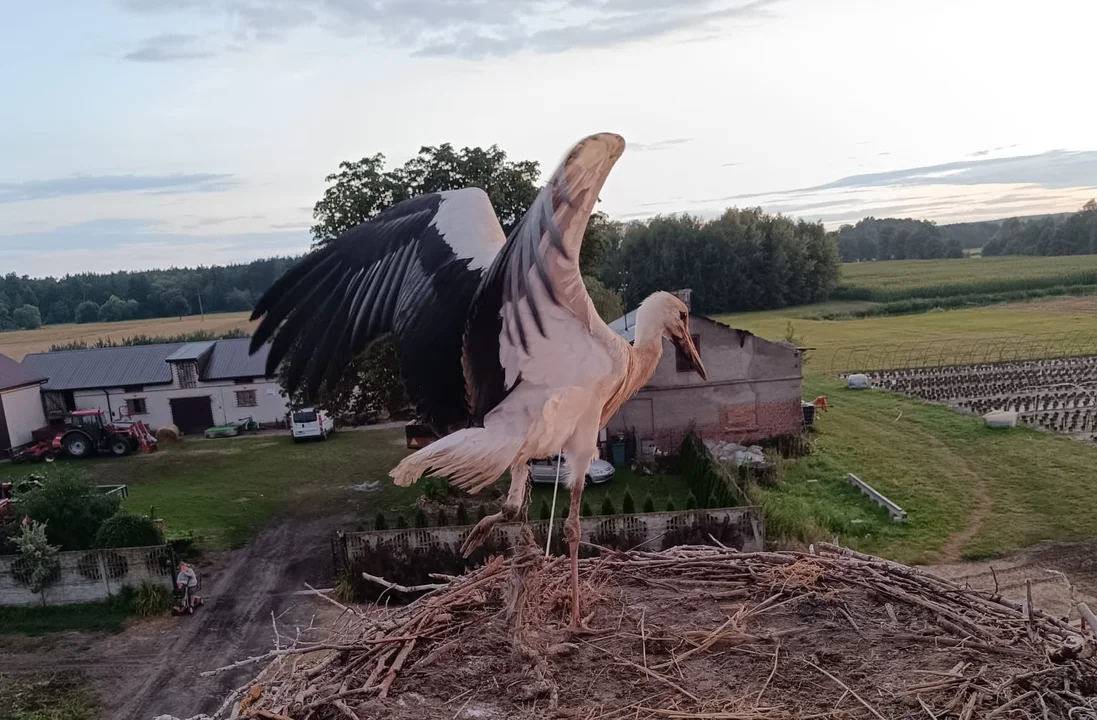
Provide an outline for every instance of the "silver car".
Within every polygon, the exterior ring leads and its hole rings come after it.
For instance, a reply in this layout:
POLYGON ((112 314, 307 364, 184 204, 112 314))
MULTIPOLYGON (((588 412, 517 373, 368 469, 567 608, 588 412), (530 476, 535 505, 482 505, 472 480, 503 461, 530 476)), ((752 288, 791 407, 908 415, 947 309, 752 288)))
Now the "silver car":
MULTIPOLYGON (((557 477, 557 467, 560 455, 549 459, 534 460, 530 462, 531 479, 533 483, 544 484, 555 484, 557 477)), ((594 459, 591 464, 585 479, 586 486, 608 482, 614 477, 615 469, 612 464, 600 459, 594 459)), ((568 462, 565 457, 559 467, 559 477, 562 483, 569 477, 570 470, 568 462)))

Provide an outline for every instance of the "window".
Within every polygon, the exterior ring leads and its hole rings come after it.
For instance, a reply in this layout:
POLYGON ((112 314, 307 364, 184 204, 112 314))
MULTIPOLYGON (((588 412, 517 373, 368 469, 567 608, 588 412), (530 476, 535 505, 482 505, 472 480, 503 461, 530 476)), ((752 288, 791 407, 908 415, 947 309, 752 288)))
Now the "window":
POLYGON ((313 411, 298 411, 293 413, 292 418, 294 423, 304 424, 317 422, 317 414, 313 411))
MULTIPOLYGON (((683 351, 676 346, 676 368, 677 372, 692 372, 693 368, 689 359, 683 351)), ((700 338, 698 334, 690 334, 695 347, 698 349, 698 353, 700 352, 699 343, 700 338)))
POLYGON ((148 413, 147 409, 146 398, 130 398, 125 401, 128 413, 129 416, 144 415, 148 413))
POLYGON ((196 362, 176 362, 178 379, 180 388, 193 388, 197 387, 198 381, 198 367, 196 362))
POLYGON ((236 398, 236 403, 237 407, 257 407, 257 390, 242 390, 235 392, 236 398))

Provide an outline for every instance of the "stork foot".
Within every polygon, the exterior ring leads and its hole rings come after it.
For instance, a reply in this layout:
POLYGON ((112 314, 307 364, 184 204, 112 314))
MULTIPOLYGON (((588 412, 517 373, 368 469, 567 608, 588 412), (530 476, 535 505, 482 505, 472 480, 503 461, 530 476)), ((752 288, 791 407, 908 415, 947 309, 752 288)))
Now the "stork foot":
POLYGON ((462 554, 467 558, 477 549, 481 546, 491 533, 495 525, 507 517, 502 511, 485 517, 481 519, 469 534, 462 545, 462 554))

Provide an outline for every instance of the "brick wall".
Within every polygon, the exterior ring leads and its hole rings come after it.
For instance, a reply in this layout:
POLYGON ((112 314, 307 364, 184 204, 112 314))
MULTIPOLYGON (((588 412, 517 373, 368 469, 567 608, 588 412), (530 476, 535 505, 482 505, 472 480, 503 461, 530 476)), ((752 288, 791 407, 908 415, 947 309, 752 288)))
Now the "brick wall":
MULTIPOLYGON (((747 444, 778 436, 799 434, 802 426, 802 412, 799 399, 759 404, 743 404, 720 407, 718 423, 696 424, 692 428, 702 439, 717 440, 747 444)), ((655 440, 657 447, 668 450, 676 449, 691 428, 687 424, 675 427, 662 427, 655 432, 655 440)))

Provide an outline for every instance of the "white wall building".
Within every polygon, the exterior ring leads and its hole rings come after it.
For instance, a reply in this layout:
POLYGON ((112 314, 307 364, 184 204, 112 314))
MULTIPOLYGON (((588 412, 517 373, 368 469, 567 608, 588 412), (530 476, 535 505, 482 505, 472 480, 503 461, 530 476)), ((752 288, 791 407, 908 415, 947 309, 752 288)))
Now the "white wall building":
POLYGON ((31 442, 33 431, 46 425, 40 394, 40 385, 46 381, 46 377, 4 355, 0 355, 0 458, 7 456, 11 450, 31 442))
POLYGON ((154 429, 173 423, 185 434, 199 434, 210 426, 227 424, 250 417, 265 426, 285 423, 289 405, 276 380, 264 376, 268 345, 252 356, 248 354, 249 338, 202 342, 119 347, 42 353, 25 356, 23 366, 50 378, 41 388, 46 415, 50 419, 62 417, 66 411, 101 408, 116 419, 127 417, 145 421, 154 429))

